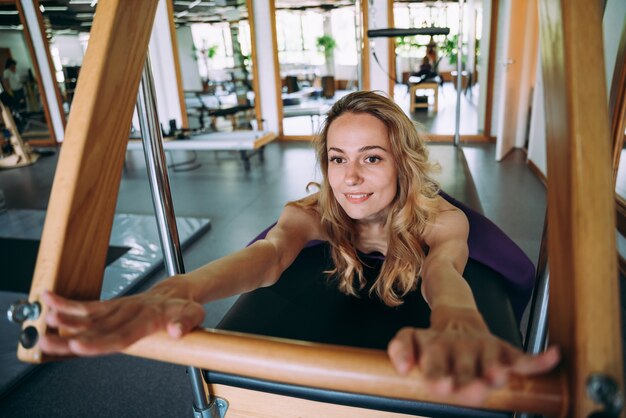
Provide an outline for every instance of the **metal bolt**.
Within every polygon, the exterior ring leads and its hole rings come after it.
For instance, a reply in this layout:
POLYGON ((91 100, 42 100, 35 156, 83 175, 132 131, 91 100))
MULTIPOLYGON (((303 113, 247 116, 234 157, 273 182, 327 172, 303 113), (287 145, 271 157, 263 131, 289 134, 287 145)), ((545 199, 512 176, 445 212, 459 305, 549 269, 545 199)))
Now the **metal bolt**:
POLYGON ((613 416, 617 417, 621 411, 624 405, 624 398, 617 383, 610 376, 599 374, 592 374, 587 381, 587 394, 592 400, 602 405, 605 409, 605 416, 613 416))
POLYGON ((41 313, 41 305, 37 302, 30 303, 30 302, 24 300, 20 300, 10 306, 7 312, 7 317, 9 321, 19 325, 23 323, 28 320, 34 320, 38 319, 41 313))
POLYGON ((31 349, 37 344, 38 338, 38 332, 35 327, 29 326, 22 331, 19 337, 19 341, 22 346, 27 349, 31 349))

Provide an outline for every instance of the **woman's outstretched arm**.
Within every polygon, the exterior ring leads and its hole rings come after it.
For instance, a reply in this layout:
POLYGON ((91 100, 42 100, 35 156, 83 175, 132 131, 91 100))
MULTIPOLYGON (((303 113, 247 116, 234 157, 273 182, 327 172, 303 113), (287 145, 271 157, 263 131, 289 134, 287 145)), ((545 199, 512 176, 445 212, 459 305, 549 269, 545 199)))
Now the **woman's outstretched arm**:
POLYGON ((319 233, 319 221, 315 213, 288 204, 283 211, 277 224, 268 232, 267 237, 254 243, 248 247, 190 272, 163 280, 148 291, 136 295, 105 301, 73 301, 48 292, 41 296, 49 309, 45 320, 49 327, 59 329, 59 334, 49 333, 40 340, 41 349, 49 354, 62 355, 72 354, 85 355, 96 355, 117 352, 145 336, 160 330, 165 330, 174 338, 179 338, 198 326, 204 318, 203 303, 246 292, 275 283, 282 273, 293 261, 309 240, 322 238, 319 233))
POLYGON ((435 391, 445 395, 472 400, 479 404, 486 395, 489 388, 501 386, 507 382, 509 373, 525 375, 539 374, 549 371, 558 363, 559 354, 555 347, 537 356, 526 355, 518 349, 492 335, 476 305, 470 287, 462 276, 468 257, 467 239, 469 231, 468 221, 463 212, 444 202, 433 226, 426 231, 425 238, 429 251, 422 268, 422 292, 431 309, 431 324, 429 329, 403 328, 388 345, 388 353, 396 369, 403 374, 415 367, 419 367, 435 391))

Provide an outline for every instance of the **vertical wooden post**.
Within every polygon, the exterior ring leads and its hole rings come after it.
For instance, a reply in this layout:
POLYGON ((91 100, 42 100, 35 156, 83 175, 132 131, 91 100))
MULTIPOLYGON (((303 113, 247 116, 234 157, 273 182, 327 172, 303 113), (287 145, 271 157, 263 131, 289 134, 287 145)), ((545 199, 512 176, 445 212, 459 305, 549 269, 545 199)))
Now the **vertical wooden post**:
POLYGON ((615 230, 614 197, 606 88, 604 78, 602 32, 602 2, 582 0, 540 0, 540 36, 546 103, 546 118, 548 145, 548 215, 549 259, 551 275, 550 292, 550 341, 562 347, 564 367, 568 369, 571 401, 569 416, 584 417, 598 408, 586 395, 586 381, 592 373, 606 374, 623 386, 621 337, 615 230), (588 62, 594 63, 595 71, 589 75, 588 62))
MULTIPOLYGON (((100 0, 92 27, 89 46, 82 67, 61 153, 57 167, 29 298, 31 302, 37 301, 44 290, 52 290, 59 294, 77 299, 99 299, 105 262, 133 111, 158 0, 127 1, 123 0, 100 0)), ((19 346, 18 355, 22 361, 38 362, 43 360, 38 346, 29 349, 19 346)), ((24 327, 34 327, 40 336, 46 332, 45 318, 46 306, 38 320, 25 322, 24 327)))

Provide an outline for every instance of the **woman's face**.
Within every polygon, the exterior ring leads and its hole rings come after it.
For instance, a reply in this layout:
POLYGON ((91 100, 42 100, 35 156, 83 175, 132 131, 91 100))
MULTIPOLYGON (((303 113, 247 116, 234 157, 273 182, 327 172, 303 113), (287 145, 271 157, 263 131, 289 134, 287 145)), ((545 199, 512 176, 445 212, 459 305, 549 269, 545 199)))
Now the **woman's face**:
POLYGON ((328 168, 328 179, 335 198, 350 218, 363 222, 379 222, 384 221, 391 203, 396 196, 398 172, 391 150, 390 142, 385 124, 377 118, 369 114, 345 113, 337 118, 329 127, 327 136, 328 168))

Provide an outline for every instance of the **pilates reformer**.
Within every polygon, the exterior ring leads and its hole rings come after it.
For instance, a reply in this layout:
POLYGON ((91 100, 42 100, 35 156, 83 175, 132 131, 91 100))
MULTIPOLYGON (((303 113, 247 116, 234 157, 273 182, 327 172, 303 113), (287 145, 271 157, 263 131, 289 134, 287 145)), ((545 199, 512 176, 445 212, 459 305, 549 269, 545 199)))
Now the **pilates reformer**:
POLYGON ((205 116, 211 119, 210 125, 212 129, 216 129, 216 118, 221 117, 229 119, 232 125, 233 130, 237 129, 237 122, 236 118, 239 113, 247 112, 255 108, 254 106, 248 103, 243 104, 239 103, 233 104, 222 104, 218 96, 208 96, 214 99, 212 104, 207 98, 205 93, 201 92, 186 92, 185 102, 187 110, 192 110, 198 119, 200 131, 205 130, 205 116))
MULTIPOLYGON (((549 144, 549 251, 551 295, 559 295, 550 302, 550 340, 563 348, 563 367, 546 376, 514 379, 505 387, 491 392, 481 408, 502 411, 523 411, 555 416, 620 416, 623 402, 619 393, 623 385, 620 335, 617 318, 617 291, 613 212, 605 203, 613 198, 610 168, 605 166, 609 153, 609 141, 596 141, 608 135, 608 122, 602 77, 592 78, 578 75, 574 60, 562 57, 569 54, 601 62, 599 13, 588 13, 601 6, 580 0, 558 4, 543 0, 541 10, 545 84, 552 94, 546 94, 549 144), (579 80, 576 90, 567 88, 563 75, 579 80), (584 33, 570 28, 586 26, 584 33)), ((95 299, 99 293, 100 282, 83 278, 100 276, 105 253, 125 149, 125 141, 144 57, 136 52, 146 50, 157 1, 121 5, 121 0, 102 0, 95 19, 82 73, 106 75, 80 79, 61 157, 59 175, 54 184, 28 306, 23 306, 23 330, 18 350, 21 360, 35 362, 48 360, 37 347, 37 337, 47 331, 43 319, 46 309, 37 300, 43 289, 80 299, 95 299), (113 106, 106 95, 92 94, 109 84, 117 86, 124 99, 113 106), (89 183, 82 179, 95 177, 106 166, 111 174, 105 181, 89 183), (101 108, 111 109, 105 117, 118 123, 103 124, 101 108), (89 219, 79 216, 78 210, 93 213, 89 219), (107 22, 117 21, 115 32, 110 32, 107 22), (147 22, 146 27, 137 27, 136 21, 147 22), (75 185, 70 194, 64 184, 75 185), (106 137, 108 141, 96 141, 97 137, 106 137), (105 155, 109 158, 87 158, 105 155)), ((124 351, 128 354, 200 367, 216 373, 244 376, 242 386, 250 379, 311 388, 324 400, 327 390, 345 392, 373 403, 371 397, 392 397, 399 402, 446 402, 421 389, 419 371, 402 378, 395 373, 383 351, 259 337, 228 331, 196 331, 176 342, 162 333, 144 338, 124 351)), ((163 169, 163 151, 159 147, 159 130, 152 98, 149 65, 147 60, 138 103, 148 158, 152 158, 151 178, 165 243, 166 264, 171 275, 182 271, 182 260, 175 250, 176 235, 164 208, 172 205, 162 194, 168 185, 163 169)), ((280 401, 284 416, 331 416, 337 407, 341 416, 350 414, 363 417, 392 416, 385 412, 309 401, 308 407, 292 398, 264 393, 262 398, 238 400, 242 403, 251 402, 260 415, 280 401)), ((215 393, 205 394, 202 372, 190 367, 194 396, 194 416, 222 416, 226 409, 235 409, 236 400, 216 398, 215 393)), ((394 407, 397 416, 408 416, 401 410, 394 407)), ((460 411, 450 406, 449 415, 460 411)))
POLYGON ((40 155, 32 150, 28 144, 23 140, 17 127, 8 104, 4 100, 5 93, 2 86, 0 85, 0 110, 3 122, 10 135, 9 142, 12 152, 9 154, 5 155, 0 144, 0 169, 14 168, 21 167, 33 164, 39 159, 40 155))
MULTIPOLYGON (((260 131, 234 131, 232 132, 222 132, 195 134, 187 139, 173 139, 164 141, 163 146, 165 151, 238 151, 244 165, 245 171, 249 171, 251 167, 250 158, 258 154, 261 162, 264 162, 264 150, 265 146, 273 141, 278 137, 274 132, 260 131)), ((141 141, 133 140, 129 140, 127 150, 142 150, 143 146, 141 141)))

